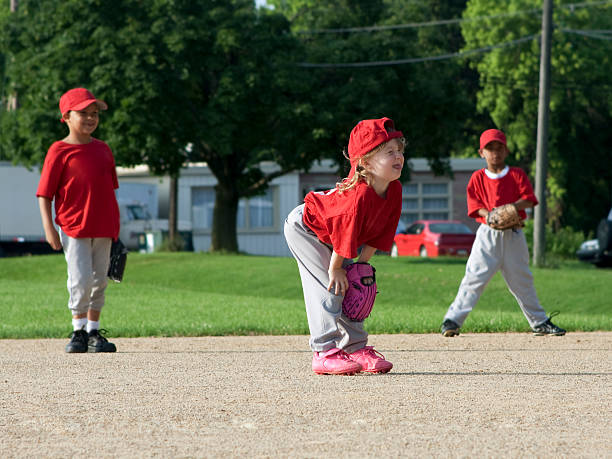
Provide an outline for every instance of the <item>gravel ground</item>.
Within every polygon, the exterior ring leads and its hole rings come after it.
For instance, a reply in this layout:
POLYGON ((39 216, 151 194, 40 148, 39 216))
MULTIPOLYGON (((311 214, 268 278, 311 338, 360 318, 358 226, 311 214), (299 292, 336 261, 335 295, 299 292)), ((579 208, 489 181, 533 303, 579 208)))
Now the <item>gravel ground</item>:
POLYGON ((478 334, 447 338, 437 335, 373 335, 369 340, 396 366, 387 375, 317 376, 311 370, 306 336, 281 336, 111 339, 119 347, 116 354, 64 354, 65 340, 0 340, 0 457, 72 457, 77 456, 126 457, 397 457, 401 456, 500 457, 536 456, 612 457, 612 333, 571 333, 564 337, 534 337, 528 334, 478 334))

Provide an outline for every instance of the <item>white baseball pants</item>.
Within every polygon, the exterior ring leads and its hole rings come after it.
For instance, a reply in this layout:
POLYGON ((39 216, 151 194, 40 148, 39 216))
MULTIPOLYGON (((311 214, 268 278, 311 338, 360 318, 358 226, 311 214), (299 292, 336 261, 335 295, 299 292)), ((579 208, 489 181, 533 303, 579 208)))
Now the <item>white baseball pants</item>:
POLYGON ((107 276, 110 260, 110 250, 112 242, 112 238, 73 238, 60 231, 60 236, 67 264, 68 275, 67 286, 70 295, 68 305, 73 315, 81 315, 87 313, 88 309, 101 310, 104 305, 105 297, 105 290, 108 282, 107 276))
MULTIPOLYGON (((337 295, 328 291, 329 279, 328 270, 333 250, 327 245, 320 241, 314 232, 303 223, 303 214, 304 204, 296 208, 288 215, 284 227, 284 232, 287 243, 297 262, 301 278, 308 322, 311 336, 309 343, 312 351, 323 352, 336 347, 342 349, 347 353, 351 353, 364 347, 367 343, 368 334, 363 328, 363 322, 353 322, 342 314, 342 306, 343 296, 337 295)), ((352 260, 345 260, 346 265, 352 260)))
POLYGON ((533 277, 529 267, 529 256, 527 244, 522 230, 495 230, 486 225, 482 224, 478 229, 471 253, 467 262, 465 275, 460 285, 456 298, 450 306, 444 318, 452 320, 461 326, 478 301, 484 289, 495 273, 500 270, 505 281, 510 291, 516 299, 531 328, 547 321, 547 315, 538 300, 533 281, 533 277))

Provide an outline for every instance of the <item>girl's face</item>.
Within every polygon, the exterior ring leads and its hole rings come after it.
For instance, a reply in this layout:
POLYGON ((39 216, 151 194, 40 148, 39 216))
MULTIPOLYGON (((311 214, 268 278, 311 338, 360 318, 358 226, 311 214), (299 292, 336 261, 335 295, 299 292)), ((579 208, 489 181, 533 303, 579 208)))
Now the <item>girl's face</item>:
POLYGON ((99 122, 99 109, 97 103, 93 103, 82 110, 68 112, 64 118, 65 122, 68 124, 71 133, 80 136, 86 137, 91 135, 97 127, 99 122))
POLYGON ((400 178, 404 163, 404 145, 399 139, 393 139, 388 142, 376 153, 370 158, 364 161, 364 166, 366 170, 372 178, 372 185, 375 189, 379 187, 386 187, 392 181, 400 178))

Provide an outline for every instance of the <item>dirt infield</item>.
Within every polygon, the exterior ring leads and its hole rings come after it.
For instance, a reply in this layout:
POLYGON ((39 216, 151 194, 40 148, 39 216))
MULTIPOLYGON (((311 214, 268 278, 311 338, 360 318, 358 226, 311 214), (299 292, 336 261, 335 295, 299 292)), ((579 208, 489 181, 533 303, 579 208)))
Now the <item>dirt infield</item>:
POLYGON ((119 349, 116 354, 64 354, 65 340, 0 340, 0 457, 69 457, 81 455, 107 457, 258 457, 540 456, 612 457, 612 333, 571 333, 564 337, 534 337, 528 334, 474 334, 450 339, 435 335, 375 335, 369 340, 396 365, 387 375, 319 376, 312 374, 306 336, 113 339, 119 349))

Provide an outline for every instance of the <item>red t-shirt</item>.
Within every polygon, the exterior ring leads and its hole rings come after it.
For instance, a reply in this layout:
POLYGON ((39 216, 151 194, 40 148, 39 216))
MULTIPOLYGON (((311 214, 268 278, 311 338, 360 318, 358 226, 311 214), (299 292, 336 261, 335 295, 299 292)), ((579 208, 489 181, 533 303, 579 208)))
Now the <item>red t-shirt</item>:
MULTIPOLYGON (((509 167, 508 171, 503 177, 493 178, 488 177, 484 169, 477 170, 473 173, 467 186, 467 194, 468 216, 474 218, 481 223, 486 223, 485 219, 478 215, 478 210, 484 208, 490 211, 495 207, 510 203, 513 203, 521 199, 528 200, 537 205, 538 201, 533 191, 532 186, 525 172, 521 169, 517 167, 509 167)), ((520 210, 519 213, 522 219, 526 219, 526 214, 524 210, 520 210)))
POLYGON ((393 181, 389 185, 385 199, 380 197, 374 190, 364 182, 360 182, 353 188, 340 194, 336 188, 325 192, 311 192, 305 197, 304 222, 317 236, 321 241, 332 246, 337 254, 345 258, 356 258, 358 247, 364 244, 371 246, 383 251, 390 251, 401 212, 402 200, 402 187, 399 181, 393 181))
POLYGON ((119 210, 114 190, 119 186, 112 151, 105 142, 93 138, 89 144, 71 144, 61 141, 53 142, 46 155, 36 195, 55 201, 56 222, 65 234, 74 238, 117 238, 119 233, 119 210))

